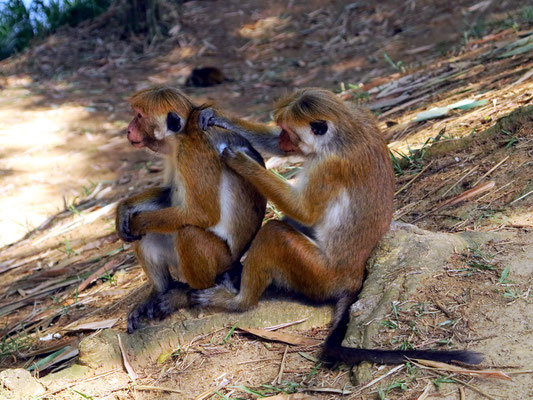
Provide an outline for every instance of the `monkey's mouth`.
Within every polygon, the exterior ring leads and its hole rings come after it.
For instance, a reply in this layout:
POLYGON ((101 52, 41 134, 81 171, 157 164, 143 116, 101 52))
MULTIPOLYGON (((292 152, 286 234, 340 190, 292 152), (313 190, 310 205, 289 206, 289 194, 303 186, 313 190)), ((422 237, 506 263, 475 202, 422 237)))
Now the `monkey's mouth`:
POLYGON ((135 147, 138 148, 144 147, 144 143, 141 141, 130 141, 130 144, 135 147))
POLYGON ((279 148, 287 154, 292 154, 300 152, 298 146, 293 143, 291 136, 289 132, 290 132, 288 128, 282 124, 279 124, 282 130, 281 131, 278 144, 279 148))

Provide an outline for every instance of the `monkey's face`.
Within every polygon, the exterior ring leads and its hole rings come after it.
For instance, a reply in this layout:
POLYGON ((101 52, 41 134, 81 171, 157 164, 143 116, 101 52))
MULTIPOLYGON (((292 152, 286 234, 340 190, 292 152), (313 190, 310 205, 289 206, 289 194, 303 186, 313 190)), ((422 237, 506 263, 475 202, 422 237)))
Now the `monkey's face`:
POLYGON ((183 130, 185 123, 184 119, 172 111, 157 117, 151 116, 139 109, 133 108, 134 116, 128 127, 127 138, 134 147, 139 148, 146 147, 156 152, 161 152, 165 153, 168 147, 166 142, 168 137, 183 130))
POLYGON ((278 121, 281 131, 279 139, 279 146, 281 150, 287 153, 301 154, 306 156, 319 153, 324 150, 327 144, 331 139, 334 130, 331 122, 324 120, 316 120, 318 121, 294 122, 291 123, 278 121))

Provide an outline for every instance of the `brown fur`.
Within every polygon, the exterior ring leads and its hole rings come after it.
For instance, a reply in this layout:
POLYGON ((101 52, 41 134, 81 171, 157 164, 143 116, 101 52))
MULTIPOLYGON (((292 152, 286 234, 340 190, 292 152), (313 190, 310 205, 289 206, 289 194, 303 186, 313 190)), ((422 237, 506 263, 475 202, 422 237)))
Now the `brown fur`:
MULTIPOLYGON (((371 114, 347 105, 330 92, 322 89, 312 88, 298 91, 279 101, 274 116, 282 132, 277 134, 280 146, 288 140, 306 159, 301 171, 300 182, 293 186, 276 175, 261 168, 245 154, 229 149, 223 153, 223 158, 228 165, 248 180, 285 215, 314 230, 315 238, 310 238, 284 221, 270 221, 262 227, 253 241, 244 264, 240 293, 234 294, 222 286, 198 292, 193 296, 200 304, 211 305, 231 310, 244 310, 254 306, 270 283, 290 289, 318 301, 337 300, 337 315, 334 329, 326 341, 326 354, 347 362, 358 362, 364 360, 392 363, 403 362, 405 357, 434 359, 440 361, 458 360, 479 362, 479 357, 468 352, 392 351, 348 349, 341 346, 348 317, 348 308, 363 283, 366 262, 372 251, 389 227, 393 209, 394 176, 388 149, 371 114), (313 125, 323 128, 326 123, 328 130, 313 134, 313 125)), ((251 131, 246 136, 253 144, 255 135, 261 143, 274 143, 268 136, 273 134, 271 128, 264 128, 262 132, 251 131)), ((231 129, 233 122, 214 115, 209 119, 211 124, 231 129)), ((236 130, 245 130, 240 124, 236 130)))
POLYGON ((120 237, 127 241, 137 240, 134 247, 139 260, 154 288, 150 297, 131 312, 128 321, 128 332, 138 328, 140 316, 164 316, 173 310, 188 304, 184 289, 174 287, 176 282, 186 282, 191 288, 204 289, 214 285, 216 276, 230 268, 242 255, 260 226, 265 209, 266 201, 252 186, 221 162, 215 143, 210 136, 216 134, 203 132, 197 124, 199 109, 179 91, 170 88, 156 87, 135 94, 130 99, 135 115, 128 128, 128 139, 137 147, 148 147, 166 155, 165 181, 163 187, 150 189, 120 203, 117 210, 117 230, 120 237), (176 133, 167 129, 168 113, 175 113, 183 124, 176 133), (164 132, 164 137, 157 139, 155 131, 164 132))
MULTIPOLYGON (((274 114, 279 125, 288 127, 293 143, 300 141, 296 130, 307 127, 309 123, 318 120, 331 121, 334 131, 323 147, 308 155, 302 171, 303 186, 294 187, 274 174, 261 168, 247 156, 239 152, 226 157, 226 163, 249 181, 287 216, 305 225, 316 229, 319 236, 313 241, 283 222, 270 222, 263 227, 253 242, 244 265, 241 293, 231 301, 218 301, 216 296, 211 300, 212 304, 233 309, 245 309, 256 304, 267 285, 273 282, 292 289, 316 300, 340 299, 345 293, 357 291, 362 285, 366 260, 381 237, 388 229, 392 216, 394 179, 388 150, 371 115, 349 108, 329 91, 318 89, 305 89, 281 100, 274 114), (337 221, 324 221, 328 213, 335 213, 334 207, 344 208, 338 212, 343 216, 337 221), (326 229, 320 237, 320 231, 325 225, 326 229)), ((332 220, 340 216, 331 215, 332 220)))

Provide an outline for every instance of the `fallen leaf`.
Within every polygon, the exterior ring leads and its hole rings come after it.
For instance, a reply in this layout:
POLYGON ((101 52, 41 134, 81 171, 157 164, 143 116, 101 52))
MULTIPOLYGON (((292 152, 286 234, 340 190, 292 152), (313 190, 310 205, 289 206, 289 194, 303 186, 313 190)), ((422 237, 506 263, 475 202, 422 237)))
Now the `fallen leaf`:
POLYGON ((110 328, 115 325, 115 323, 121 318, 115 318, 111 319, 103 320, 84 323, 77 323, 79 324, 74 323, 67 326, 62 329, 69 331, 75 331, 92 330, 105 329, 110 328))
POLYGON ((239 327, 238 329, 247 333, 266 339, 286 343, 292 345, 304 345, 309 346, 316 345, 320 343, 320 341, 315 339, 280 332, 268 331, 263 329, 247 328, 243 328, 239 327))
POLYGON ((445 371, 457 373, 474 376, 482 376, 512 381, 512 378, 501 371, 489 370, 472 370, 457 366, 435 361, 425 360, 419 359, 415 359, 415 361, 423 366, 429 367, 445 371))

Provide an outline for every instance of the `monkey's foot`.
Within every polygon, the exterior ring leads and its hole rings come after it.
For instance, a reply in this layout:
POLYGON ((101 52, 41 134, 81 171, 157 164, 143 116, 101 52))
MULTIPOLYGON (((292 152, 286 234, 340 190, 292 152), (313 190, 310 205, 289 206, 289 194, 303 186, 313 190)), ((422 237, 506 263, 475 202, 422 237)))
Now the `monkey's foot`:
POLYGON ((191 291, 190 296, 191 305, 197 305, 203 307, 211 306, 222 309, 232 311, 239 311, 243 310, 239 301, 239 297, 240 297, 229 280, 221 284, 208 289, 191 291))
POLYGON ((147 301, 143 302, 138 305, 129 313, 128 317, 127 330, 130 334, 141 326, 140 320, 143 316, 153 320, 155 307, 159 296, 151 296, 147 301))
POLYGON ((157 318, 162 319, 166 317, 175 311, 181 308, 189 306, 189 299, 186 291, 181 288, 175 288, 170 290, 165 293, 158 296, 156 306, 155 304, 154 314, 157 318))
POLYGON ((160 319, 164 319, 174 311, 178 309, 189 305, 189 300, 186 292, 181 288, 175 288, 161 294, 153 295, 146 301, 140 304, 131 311, 128 317, 127 329, 129 334, 140 327, 140 320, 144 317, 148 319, 152 319, 156 318, 160 319))

